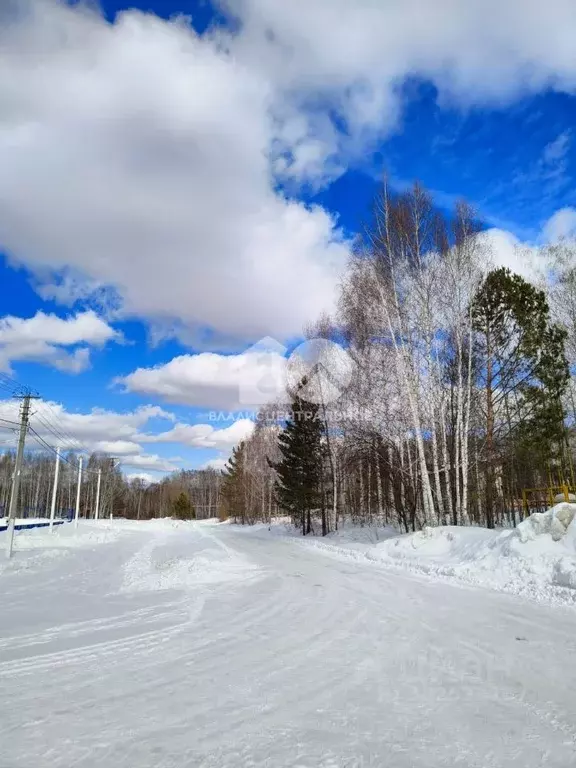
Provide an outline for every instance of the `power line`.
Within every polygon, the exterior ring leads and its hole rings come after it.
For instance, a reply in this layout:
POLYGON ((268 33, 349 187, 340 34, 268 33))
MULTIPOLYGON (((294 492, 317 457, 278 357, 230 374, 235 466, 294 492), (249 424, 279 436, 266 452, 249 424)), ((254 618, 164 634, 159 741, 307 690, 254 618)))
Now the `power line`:
POLYGON ((34 427, 29 426, 28 431, 35 437, 33 437, 40 445, 46 449, 51 452, 56 453, 56 449, 54 448, 41 437, 33 428, 34 427))
MULTIPOLYGON (((55 455, 58 455, 58 449, 52 446, 40 436, 33 427, 29 426, 29 432, 33 434, 35 440, 45 448, 55 455)), ((60 453, 60 460, 75 468, 78 466, 76 463, 72 462, 60 453)), ((83 471, 84 474, 90 474, 97 475, 99 470, 92 470, 85 468, 83 471)), ((113 461, 113 457, 107 457, 112 461, 113 461)))
MULTIPOLYGON (((22 384, 7 374, 0 371, 0 391, 8 392, 13 397, 23 398, 27 397, 40 400, 39 406, 31 416, 33 421, 39 429, 35 429, 28 421, 27 433, 31 435, 37 444, 53 454, 57 454, 57 448, 50 444, 47 434, 43 436, 40 432, 50 434, 60 445, 78 453, 91 454, 92 450, 75 438, 62 426, 61 421, 62 416, 57 414, 52 406, 46 401, 39 398, 30 387, 22 384)), ((0 418, 0 428, 11 431, 16 431, 5 425, 9 425, 15 428, 20 427, 21 422, 0 418)), ((120 460, 116 457, 104 456, 111 462, 110 471, 120 464, 120 460)), ((77 462, 73 462, 64 456, 60 456, 61 460, 73 467, 77 468, 77 462)), ((91 470, 86 467, 83 473, 97 475, 99 470, 91 470)))
MULTIPOLYGON (((33 438, 43 447, 52 453, 58 456, 58 449, 54 447, 44 440, 33 427, 29 426, 29 432, 34 436, 33 438)), ((71 466, 77 466, 71 462, 64 456, 60 454, 60 460, 63 461, 71 466)))
POLYGON ((64 429, 59 422, 58 417, 52 408, 43 400, 39 405, 45 409, 39 413, 38 411, 34 414, 41 422, 45 428, 49 430, 58 439, 73 445, 76 444, 78 449, 82 449, 83 447, 80 442, 64 429), (46 409, 48 409, 54 418, 54 420, 46 413, 46 409))
POLYGON ((10 392, 12 396, 23 398, 27 396, 36 398, 39 394, 31 388, 22 384, 7 374, 0 371, 0 387, 6 391, 10 392))
POLYGON ((0 422, 2 422, 8 424, 19 426, 19 422, 12 421, 7 419, 0 418, 0 422))
POLYGON ((12 389, 16 389, 20 387, 20 383, 15 380, 6 374, 0 371, 0 383, 4 386, 9 387, 12 389))
POLYGON ((41 423, 43 427, 51 433, 59 442, 71 444, 75 444, 78 449, 82 448, 79 442, 70 436, 65 435, 65 434, 57 429, 54 425, 47 421, 44 417, 37 413, 32 416, 41 423))

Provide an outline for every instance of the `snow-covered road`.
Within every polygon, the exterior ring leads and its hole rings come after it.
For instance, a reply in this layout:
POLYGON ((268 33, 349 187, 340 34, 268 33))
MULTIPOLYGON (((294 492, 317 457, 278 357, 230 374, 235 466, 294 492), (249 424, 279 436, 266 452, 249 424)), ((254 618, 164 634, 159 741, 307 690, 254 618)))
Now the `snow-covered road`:
POLYGON ((204 523, 171 528, 147 524, 128 526, 119 538, 2 572, 0 583, 0 768, 311 768, 472 766, 476 768, 556 766, 564 768, 576 765, 576 610, 530 603, 513 596, 437 582, 322 553, 304 542, 204 523))

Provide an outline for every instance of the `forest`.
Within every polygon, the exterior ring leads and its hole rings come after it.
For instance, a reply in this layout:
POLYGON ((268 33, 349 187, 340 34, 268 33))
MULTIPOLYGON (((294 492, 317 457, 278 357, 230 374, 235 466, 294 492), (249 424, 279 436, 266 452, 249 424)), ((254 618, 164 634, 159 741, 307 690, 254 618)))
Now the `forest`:
MULTIPOLYGON (((120 517, 143 519, 163 517, 198 518, 217 517, 222 477, 216 470, 185 470, 166 477, 156 483, 150 483, 138 477, 127 479, 116 462, 103 454, 93 453, 84 463, 81 486, 79 518, 90 518, 95 516, 98 470, 102 471, 99 507, 99 518, 120 517)), ((52 452, 36 450, 25 453, 21 480, 19 514, 24 517, 45 517, 50 515, 50 511, 56 459, 52 452)), ((64 517, 73 515, 75 511, 78 474, 78 455, 72 451, 60 458, 60 463, 55 515, 64 517)), ((0 517, 7 513, 16 456, 12 450, 0 455, 0 517)))
POLYGON ((289 514, 303 533, 327 533, 348 520, 358 524, 387 525, 406 531, 437 525, 513 526, 528 512, 546 508, 553 494, 576 491, 575 462, 576 393, 576 244, 568 242, 517 252, 517 263, 538 265, 531 280, 497 263, 480 223, 466 204, 460 202, 449 216, 437 211, 430 196, 418 183, 402 194, 393 194, 384 182, 376 201, 372 220, 359 237, 342 283, 336 317, 322 317, 307 330, 307 338, 331 340, 344 348, 353 362, 352 380, 337 400, 305 402, 306 380, 293 387, 286 402, 263 408, 252 437, 236 447, 227 468, 222 493, 223 513, 242 523, 265 521, 278 514, 289 514), (288 408, 289 418, 280 424, 266 414, 288 408))

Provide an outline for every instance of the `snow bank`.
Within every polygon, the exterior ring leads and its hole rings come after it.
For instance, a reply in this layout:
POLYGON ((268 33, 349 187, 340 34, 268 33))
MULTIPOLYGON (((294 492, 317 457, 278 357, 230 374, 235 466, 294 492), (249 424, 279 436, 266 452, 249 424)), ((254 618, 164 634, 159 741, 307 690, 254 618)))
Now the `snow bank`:
MULTIPOLYGON (((55 526, 52 532, 47 528, 38 528, 27 530, 16 531, 14 539, 14 549, 21 551, 34 550, 48 548, 76 548, 90 546, 115 540, 121 535, 121 529, 105 521, 81 522, 77 527, 72 523, 55 526)), ((4 540, 0 538, 0 544, 4 540)))
POLYGON ((513 530, 497 531, 480 528, 444 526, 389 539, 365 552, 368 559, 385 563, 392 563, 427 573, 454 577, 467 582, 544 598, 557 597, 572 602, 576 600, 576 568, 576 504, 561 503, 544 513, 533 514, 513 530))
POLYGON ((5 560, 1 551, 7 541, 5 533, 0 534, 0 572, 11 572, 33 567, 44 561, 64 556, 69 551, 81 548, 87 548, 114 541, 122 534, 122 529, 107 521, 81 521, 77 527, 72 523, 66 523, 54 527, 52 532, 46 527, 15 531, 14 539, 13 556, 11 560, 5 560))

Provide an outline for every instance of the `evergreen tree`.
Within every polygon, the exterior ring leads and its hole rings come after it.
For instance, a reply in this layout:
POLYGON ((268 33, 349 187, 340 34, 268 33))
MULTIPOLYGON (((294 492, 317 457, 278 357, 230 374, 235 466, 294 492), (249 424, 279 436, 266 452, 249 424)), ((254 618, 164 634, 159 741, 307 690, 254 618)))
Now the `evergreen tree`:
POLYGON ((486 515, 488 527, 494 527, 494 500, 499 447, 513 436, 520 438, 524 452, 528 446, 537 447, 542 461, 551 460, 555 447, 563 445, 565 438, 564 412, 561 400, 570 376, 564 350, 565 331, 551 323, 549 309, 544 292, 506 268, 500 268, 489 273, 473 302, 472 312, 479 362, 479 386, 483 392, 485 440, 486 515))
MULTIPOLYGON (((283 509, 291 514, 295 524, 301 526, 303 535, 310 533, 312 512, 323 505, 322 490, 323 457, 322 426, 318 405, 306 401, 297 393, 292 402, 288 420, 278 439, 281 461, 269 463, 278 473, 277 490, 278 502, 283 509)), ((300 389, 306 384, 304 379, 300 389)))
POLYGON ((188 520, 195 519, 195 511, 188 494, 182 491, 173 503, 173 517, 179 520, 188 520))
POLYGON ((245 442, 242 441, 239 445, 234 448, 231 456, 226 465, 224 472, 224 482, 222 487, 223 509, 229 517, 235 518, 235 520, 245 524, 246 520, 245 487, 245 471, 246 449, 245 442))

